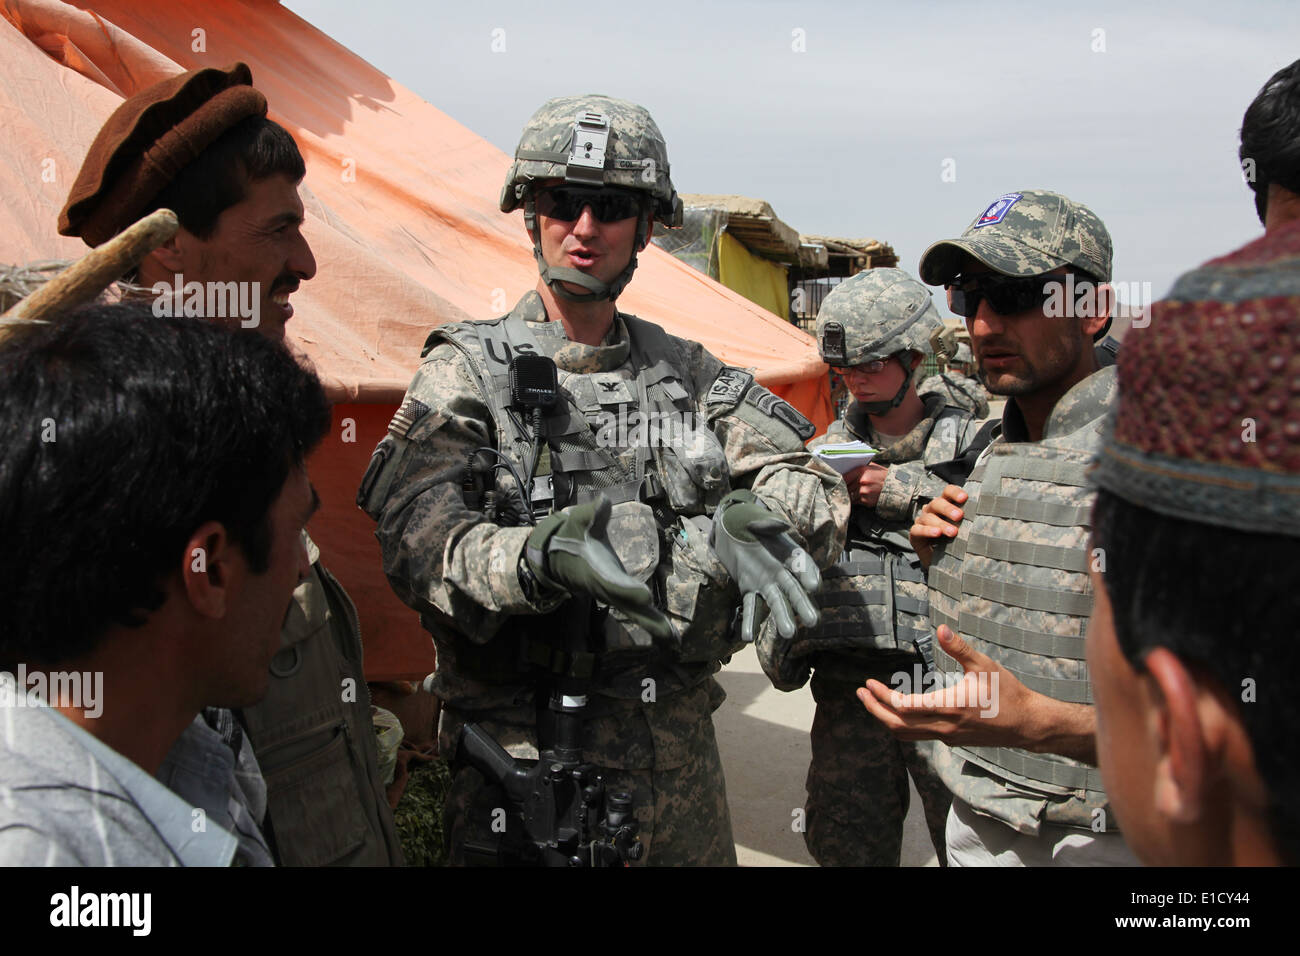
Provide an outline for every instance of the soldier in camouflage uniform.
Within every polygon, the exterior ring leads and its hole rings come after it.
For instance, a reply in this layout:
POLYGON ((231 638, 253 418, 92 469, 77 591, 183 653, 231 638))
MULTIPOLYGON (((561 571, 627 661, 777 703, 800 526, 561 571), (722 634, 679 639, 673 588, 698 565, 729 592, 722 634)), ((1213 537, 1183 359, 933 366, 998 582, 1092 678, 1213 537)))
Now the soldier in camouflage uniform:
POLYGON ((523 208, 541 279, 503 319, 439 327, 429 338, 422 364, 363 481, 358 501, 377 521, 386 574, 400 597, 419 612, 438 649, 434 689, 444 703, 439 743, 456 765, 446 820, 453 860, 463 860, 466 839, 480 840, 496 806, 479 773, 455 760, 460 728, 474 721, 517 757, 536 758, 545 681, 582 675, 591 678, 582 738, 583 757, 601 768, 608 787, 631 792, 646 865, 735 864, 725 783, 710 717, 725 695, 712 676, 739 644, 735 621, 743 599, 740 636, 751 636, 764 607, 788 634, 818 616, 808 594, 820 584, 817 569, 840 552, 849 507, 844 483, 803 448, 813 426, 741 369, 726 367, 701 347, 614 308, 656 223, 679 224, 682 207, 671 182, 663 137, 643 107, 598 95, 550 100, 526 124, 500 200, 503 212, 523 208), (549 356, 558 370, 559 402, 532 418, 514 408, 509 368, 526 355, 549 356), (499 508, 465 492, 476 448, 506 457, 521 479, 499 468, 491 489, 499 508), (562 642, 575 614, 597 634, 588 651, 569 653, 562 642), (550 514, 529 525, 518 486, 530 487, 534 513, 550 514))
POLYGON ((810 446, 859 440, 881 450, 871 463, 844 476, 853 501, 846 549, 837 565, 827 570, 817 598, 823 621, 789 641, 765 626, 759 640, 759 659, 777 687, 792 691, 810 679, 817 708, 812 730, 812 761, 808 771, 805 838, 809 851, 821 865, 898 865, 909 797, 908 770, 921 795, 932 841, 944 861, 944 827, 951 796, 929 763, 929 742, 901 742, 861 707, 853 692, 870 677, 893 686, 904 680, 910 685, 933 664, 924 574, 906 535, 916 508, 942 491, 945 482, 927 471, 927 465, 954 459, 975 433, 974 417, 940 390, 917 390, 917 375, 931 335, 943 326, 926 288, 901 270, 881 268, 860 273, 837 286, 820 307, 816 328, 821 356, 843 375, 855 397, 844 416, 810 446))
POLYGON ((1055 193, 1028 190, 999 197, 958 238, 933 244, 922 257, 919 270, 925 282, 948 285, 953 310, 964 316, 989 392, 1008 396, 1000 431, 980 455, 964 488, 951 485, 923 508, 910 540, 928 567, 931 618, 940 631, 936 665, 947 681, 934 698, 901 697, 878 683, 858 692, 862 703, 903 739, 937 738, 935 765, 955 796, 946 833, 950 865, 1113 865, 1133 862, 1117 831, 1095 764, 1095 719, 1082 639, 1092 607, 1087 541, 1093 497, 1085 472, 1099 445, 1103 420, 1115 397, 1114 349, 1092 346, 1110 324, 1099 285, 1111 276, 1111 239, 1103 224, 1089 209, 1055 193), (1062 302, 1065 288, 1074 288, 1079 298, 1062 302), (1067 270, 1078 280, 1067 287, 1067 270))

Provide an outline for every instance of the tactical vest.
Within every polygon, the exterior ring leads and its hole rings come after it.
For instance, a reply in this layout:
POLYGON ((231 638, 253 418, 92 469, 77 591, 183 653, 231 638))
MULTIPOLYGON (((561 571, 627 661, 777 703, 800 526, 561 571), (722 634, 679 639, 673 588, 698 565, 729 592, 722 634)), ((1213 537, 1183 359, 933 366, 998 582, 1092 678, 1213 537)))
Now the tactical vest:
MULTIPOLYGON (((1032 690, 1066 702, 1093 703, 1085 655, 1085 633, 1093 602, 1087 549, 1095 492, 1088 487, 1087 470, 1100 443, 1102 423, 1115 394, 1115 369, 1105 367, 1074 387, 1053 410, 1040 443, 994 441, 978 461, 965 488, 970 498, 956 538, 937 547, 929 572, 932 623, 948 625, 976 650, 996 660, 1032 690)), ((1035 832, 1039 820, 1095 829, 1102 808, 1105 829, 1115 831, 1098 769, 1062 756, 1001 747, 953 747, 956 760, 939 760, 941 774, 954 794, 981 811, 1025 832, 1035 832), (987 776, 961 772, 962 757, 987 772, 987 776)), ((961 666, 939 648, 936 652, 936 669, 954 683, 963 673, 961 666)))
MULTIPOLYGON (((851 511, 845 549, 838 563, 822 572, 822 586, 814 598, 822 614, 819 624, 799 631, 791 642, 764 639, 759 648, 760 661, 778 689, 795 689, 807 681, 809 665, 816 666, 820 674, 861 683, 862 672, 843 656, 864 660, 883 652, 918 652, 928 669, 933 668, 933 640, 925 573, 909 541, 910 520, 887 520, 873 509, 855 505, 851 511)), ((934 418, 919 463, 927 466, 950 460, 961 450, 971 419, 968 411, 946 404, 934 418)), ((866 441, 870 438, 846 420, 843 424, 846 435, 866 441)), ((886 464, 907 464, 904 459, 886 464)))
MULTIPOLYGON (((651 556, 654 577, 647 583, 681 635, 681 650, 666 661, 661 646, 645 650, 649 635, 634 638, 632 625, 612 610, 604 624, 606 651, 639 662, 628 671, 636 678, 602 688, 613 696, 639 697, 645 675, 653 676, 661 690, 695 683, 708 672, 695 666, 682 671, 677 665, 711 664, 742 646, 731 637, 730 618, 739 601, 739 592, 707 545, 708 517, 731 486, 724 450, 712 432, 702 427, 693 431, 691 441, 653 439, 653 429, 697 422, 697 404, 683 377, 684 360, 672 339, 658 326, 621 313, 630 341, 629 361, 638 372, 631 382, 616 371, 584 373, 558 371, 562 400, 542 417, 546 451, 532 486, 534 505, 548 500, 554 510, 603 496, 616 505, 643 501, 652 513, 657 554, 651 556), (605 427, 636 448, 630 469, 600 438, 605 427)), ((523 319, 510 315, 493 321, 442 325, 430 335, 425 352, 441 341, 454 345, 480 382, 492 412, 498 448, 522 472, 533 445, 510 401, 509 364, 514 354, 547 354, 534 330, 523 319)), ((517 680, 522 666, 581 673, 593 663, 558 660, 543 635, 553 623, 546 617, 516 617, 485 645, 458 644, 456 665, 472 679, 501 683, 517 680)))
POLYGON ((935 392, 942 394, 952 403, 969 410, 978 418, 988 417, 989 405, 987 392, 980 383, 969 377, 952 370, 947 370, 927 377, 918 387, 918 393, 935 392))

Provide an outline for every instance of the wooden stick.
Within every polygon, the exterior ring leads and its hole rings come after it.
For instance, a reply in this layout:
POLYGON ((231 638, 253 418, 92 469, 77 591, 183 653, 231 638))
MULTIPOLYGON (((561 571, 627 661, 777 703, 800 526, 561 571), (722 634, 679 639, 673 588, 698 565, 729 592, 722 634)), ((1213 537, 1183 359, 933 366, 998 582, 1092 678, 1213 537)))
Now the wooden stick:
POLYGON ((89 252, 0 316, 0 323, 6 324, 27 321, 46 321, 93 299, 111 284, 136 265, 151 251, 170 239, 179 228, 178 220, 171 210, 159 208, 107 242, 89 252))

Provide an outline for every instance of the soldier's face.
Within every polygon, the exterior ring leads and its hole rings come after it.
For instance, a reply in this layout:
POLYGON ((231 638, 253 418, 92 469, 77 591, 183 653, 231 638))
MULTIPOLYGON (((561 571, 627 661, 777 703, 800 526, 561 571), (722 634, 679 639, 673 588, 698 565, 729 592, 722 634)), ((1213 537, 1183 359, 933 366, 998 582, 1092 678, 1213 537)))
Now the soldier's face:
POLYGON ((855 400, 861 403, 870 403, 891 400, 900 388, 905 377, 909 372, 904 368, 901 356, 893 356, 883 362, 878 371, 871 371, 871 363, 837 369, 855 400))
MULTIPOLYGON (((635 249, 637 217, 633 216, 611 222, 602 222, 597 219, 590 205, 585 205, 576 219, 568 220, 541 214, 543 203, 539 203, 538 219, 543 257, 549 266, 575 269, 588 274, 607 284, 612 282, 629 264, 635 249)), ((588 290, 568 283, 570 291, 581 294, 588 290)), ((541 189, 560 184, 558 180, 542 185, 541 189)), ((647 242, 653 226, 652 222, 647 234, 647 242)))
POLYGON ((288 299, 302 282, 313 277, 316 271, 314 256, 301 231, 305 211, 294 180, 279 174, 249 183, 244 199, 220 213, 212 235, 203 240, 186 232, 179 246, 185 283, 250 283, 241 294, 253 302, 251 283, 257 282, 257 326, 243 325, 277 341, 283 339, 286 325, 294 310, 288 299))
MULTIPOLYGON (((1066 315, 1051 318, 1045 314, 1045 306, 1036 306, 1019 313, 1001 315, 993 310, 986 297, 981 297, 976 315, 965 320, 973 350, 988 392, 999 395, 1030 395, 1053 386, 1077 368, 1085 345, 1080 330, 1080 320, 1066 315)), ((985 265, 972 261, 962 271, 962 276, 972 276, 991 272, 985 265)), ((1053 270, 1051 274, 1064 274, 1069 270, 1064 267, 1053 270)))

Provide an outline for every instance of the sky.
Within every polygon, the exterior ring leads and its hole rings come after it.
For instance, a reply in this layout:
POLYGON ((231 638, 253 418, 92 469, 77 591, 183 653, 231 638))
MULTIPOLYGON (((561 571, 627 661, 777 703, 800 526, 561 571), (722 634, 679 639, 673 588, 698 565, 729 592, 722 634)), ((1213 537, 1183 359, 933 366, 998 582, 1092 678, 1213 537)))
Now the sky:
POLYGON ((880 239, 892 245, 911 274, 929 243, 956 236, 995 199, 1008 192, 1037 187, 1060 192, 1090 207, 1108 226, 1114 241, 1114 279, 1125 289, 1161 297, 1180 273, 1257 237, 1262 231, 1236 157, 1243 110, 1272 73, 1300 57, 1300 4, 1292 0, 1216 3, 873 2, 781 2, 465 3, 334 0, 286 0, 284 5, 459 122, 511 153, 528 116, 549 97, 586 92, 609 94, 646 105, 666 137, 674 184, 681 193, 733 193, 766 199, 782 219, 802 233, 880 239))

